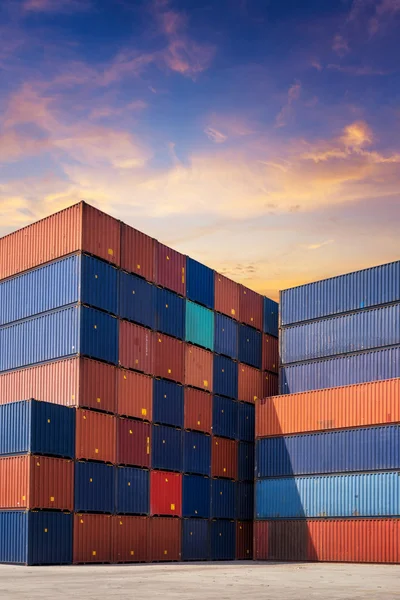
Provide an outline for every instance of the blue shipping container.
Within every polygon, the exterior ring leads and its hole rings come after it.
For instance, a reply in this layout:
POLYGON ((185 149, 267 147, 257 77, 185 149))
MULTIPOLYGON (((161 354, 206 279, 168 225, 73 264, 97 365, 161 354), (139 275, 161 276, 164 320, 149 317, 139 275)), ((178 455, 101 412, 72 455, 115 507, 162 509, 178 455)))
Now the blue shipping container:
POLYGON ((81 307, 80 321, 80 341, 79 345, 81 354, 88 357, 108 362, 114 364, 118 364, 118 320, 111 316, 90 308, 81 307))
POLYGON ((238 403, 231 399, 218 396, 213 396, 213 409, 212 430, 214 435, 235 439, 237 438, 238 414, 238 403))
POLYGON ((182 449, 183 445, 182 438, 182 430, 164 426, 153 425, 152 430, 151 446, 152 466, 154 469, 167 470, 181 472, 183 469, 183 454, 182 449))
POLYGON ((236 525, 234 521, 220 520, 215 520, 211 522, 211 560, 234 560, 236 555, 236 525))
POLYGON ((254 481, 254 444, 243 442, 239 442, 238 447, 238 477, 239 481, 254 481))
POLYGON ((190 301, 186 301, 186 335, 185 340, 194 344, 213 351, 214 349, 214 313, 210 310, 190 301))
POLYGON ((30 400, 0 405, 0 455, 27 454, 25 453, 39 454, 69 458, 75 458, 75 420, 76 414, 74 409, 55 404, 30 400))
POLYGON ((80 255, 81 267, 81 286, 80 301, 84 304, 101 309, 115 315, 119 314, 118 313, 119 271, 113 266, 94 257, 85 255, 80 255))
POLYGON ((214 271, 202 264, 188 257, 186 259, 186 275, 187 287, 186 294, 188 299, 203 305, 211 309, 214 309, 214 271))
POLYGON ((264 296, 263 311, 263 332, 278 338, 279 309, 278 303, 264 296))
POLYGON ((226 357, 218 355, 214 355, 213 362, 213 389, 216 394, 229 397, 230 398, 237 399, 238 395, 238 363, 226 357))
POLYGON ((239 362, 247 364, 258 369, 262 369, 262 334, 258 331, 246 325, 240 324, 239 327, 239 351, 238 349, 239 362))
POLYGON ((155 319, 154 326, 155 330, 179 339, 185 340, 185 321, 186 301, 176 294, 170 291, 156 287, 155 290, 155 319))
POLYGON ((149 491, 150 479, 148 470, 129 467, 118 467, 116 470, 116 514, 126 514, 149 515, 149 491))
POLYGON ((21 511, 0 511, 0 563, 8 563, 29 565, 72 564, 73 515, 61 512, 39 511, 35 512, 21 511))
POLYGON ((121 318, 153 329, 155 321, 155 301, 157 288, 143 279, 134 275, 123 272, 120 275, 119 302, 119 315, 121 318))
POLYGON ((76 462, 75 467, 75 496, 74 507, 76 512, 87 512, 114 513, 115 505, 115 476, 116 468, 108 464, 92 462, 76 462))
POLYGON ((235 519, 236 511, 236 483, 226 479, 212 479, 211 490, 211 517, 219 519, 235 519))
POLYGON ((153 422, 161 424, 170 425, 182 428, 184 420, 184 389, 182 385, 162 379, 154 379, 153 384, 153 422))
POLYGON ((238 416, 238 424, 237 429, 238 435, 238 439, 242 441, 253 442, 254 444, 255 434, 255 405, 248 403, 241 402, 237 404, 238 416))
POLYGON ((184 431, 183 462, 183 472, 211 476, 211 436, 202 433, 191 431, 184 431))
POLYGON ((229 317, 216 313, 215 316, 214 350, 216 353, 224 355, 234 359, 238 359, 238 323, 229 317))
POLYGON ((182 511, 183 517, 194 517, 207 519, 210 517, 211 503, 211 481, 208 477, 204 477, 196 475, 188 475, 184 474, 182 482, 182 494, 183 498, 182 503, 182 511))
POLYGON ((236 485, 236 519, 241 520, 253 520, 254 516, 254 486, 253 482, 237 482, 236 485))
POLYGON ((182 527, 182 561, 196 561, 209 560, 210 556, 210 525, 208 520, 198 519, 184 519, 182 527))

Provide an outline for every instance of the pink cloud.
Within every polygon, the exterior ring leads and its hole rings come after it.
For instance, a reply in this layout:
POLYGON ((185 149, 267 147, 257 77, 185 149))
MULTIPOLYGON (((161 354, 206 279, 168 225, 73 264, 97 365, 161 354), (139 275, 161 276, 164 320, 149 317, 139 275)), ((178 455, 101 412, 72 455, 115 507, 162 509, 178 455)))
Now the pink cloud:
POLYGON ((327 67, 328 69, 357 76, 383 76, 387 75, 391 73, 391 71, 373 68, 368 66, 339 65, 337 64, 329 64, 327 67))
POLYGON ((300 97, 301 89, 301 82, 295 82, 289 89, 287 95, 287 101, 279 113, 276 118, 276 127, 280 128, 285 126, 292 112, 292 107, 294 102, 300 97))
POLYGON ((349 53, 350 49, 349 45, 347 41, 342 35, 338 34, 334 36, 334 38, 332 46, 333 51, 341 57, 342 57, 349 53))

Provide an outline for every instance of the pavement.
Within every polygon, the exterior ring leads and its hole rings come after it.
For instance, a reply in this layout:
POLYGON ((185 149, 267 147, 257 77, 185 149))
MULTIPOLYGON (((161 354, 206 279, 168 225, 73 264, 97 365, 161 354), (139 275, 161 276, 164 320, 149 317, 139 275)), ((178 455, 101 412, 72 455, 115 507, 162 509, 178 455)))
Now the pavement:
POLYGON ((367 565, 312 563, 274 563, 238 562, 234 563, 195 563, 107 566, 29 567, 0 565, 0 600, 72 599, 77 600, 133 600, 161 598, 165 600, 179 599, 192 600, 262 600, 294 599, 298 600, 391 599, 400 598, 400 565, 367 565))

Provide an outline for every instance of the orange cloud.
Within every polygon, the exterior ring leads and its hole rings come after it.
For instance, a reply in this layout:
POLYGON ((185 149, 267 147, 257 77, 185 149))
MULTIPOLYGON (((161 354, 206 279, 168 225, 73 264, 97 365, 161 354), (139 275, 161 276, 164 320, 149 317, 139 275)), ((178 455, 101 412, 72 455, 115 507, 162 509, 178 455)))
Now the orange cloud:
POLYGON ((207 127, 204 131, 208 138, 212 141, 216 143, 223 143, 228 139, 226 135, 216 129, 211 127, 207 127))

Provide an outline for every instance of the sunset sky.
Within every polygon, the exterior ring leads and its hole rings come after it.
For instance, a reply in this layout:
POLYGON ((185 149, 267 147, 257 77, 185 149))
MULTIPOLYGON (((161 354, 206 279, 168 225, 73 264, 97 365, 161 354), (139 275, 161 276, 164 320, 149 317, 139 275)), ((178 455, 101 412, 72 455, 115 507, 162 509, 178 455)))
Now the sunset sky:
POLYGON ((400 0, 2 0, 0 4, 0 236, 82 199, 262 293, 276 298, 279 289, 397 259, 400 255, 400 77, 399 54, 400 0))

